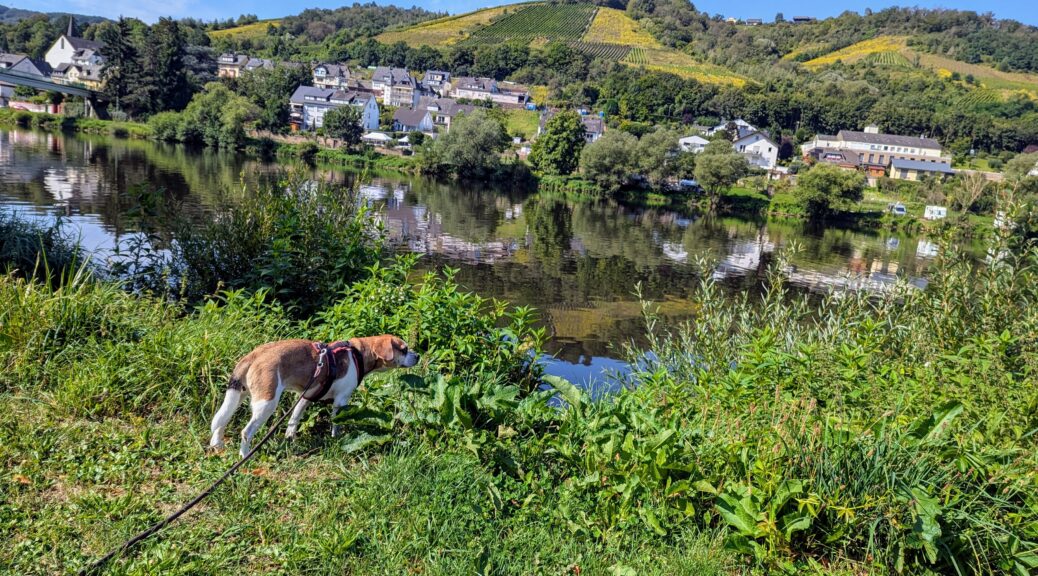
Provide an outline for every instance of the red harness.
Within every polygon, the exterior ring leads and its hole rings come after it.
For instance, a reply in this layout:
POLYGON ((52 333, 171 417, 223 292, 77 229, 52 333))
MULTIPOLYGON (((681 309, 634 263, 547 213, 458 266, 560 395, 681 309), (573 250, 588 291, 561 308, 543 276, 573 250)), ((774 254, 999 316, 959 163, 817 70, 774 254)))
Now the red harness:
MULTIPOLYGON (((317 401, 322 399, 328 392, 334 381, 340 377, 340 366, 336 355, 343 350, 348 351, 357 371, 357 381, 358 385, 365 375, 362 354, 347 341, 337 341, 327 345, 318 341, 311 344, 318 353, 318 363, 315 369, 314 382, 320 384, 307 389, 302 396, 310 401, 317 401), (322 378, 321 373, 327 366, 327 374, 322 378)), ((345 374, 348 370, 348 364, 342 373, 345 374)))

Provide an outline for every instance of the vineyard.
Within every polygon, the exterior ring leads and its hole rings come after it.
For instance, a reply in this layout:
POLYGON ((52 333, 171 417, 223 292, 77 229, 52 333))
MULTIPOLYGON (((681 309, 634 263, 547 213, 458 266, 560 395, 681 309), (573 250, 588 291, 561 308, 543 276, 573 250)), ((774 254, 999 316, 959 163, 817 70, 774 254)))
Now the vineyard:
POLYGON ((870 54, 863 59, 864 62, 876 65, 896 67, 911 67, 912 65, 908 58, 903 53, 892 51, 880 52, 870 54))
POLYGON ((240 40, 242 39, 266 36, 269 24, 276 27, 280 26, 280 20, 264 20, 240 26, 218 30, 208 32, 208 36, 214 40, 232 38, 240 40))
POLYGON ((709 84, 725 84, 741 87, 748 83, 746 79, 722 67, 699 61, 686 54, 674 50, 664 49, 632 48, 622 63, 655 71, 669 73, 686 78, 709 84))
POLYGON ((629 46, 609 43, 587 42, 579 41, 581 42, 570 42, 569 46, 575 50, 594 58, 615 61, 622 61, 633 49, 629 46))
POLYGON ((474 31, 465 43, 469 45, 495 44, 505 41, 517 41, 529 43, 539 38, 545 38, 551 41, 578 42, 588 29, 597 9, 595 6, 586 4, 533 4, 495 20, 489 25, 474 31))
POLYGON ((511 12, 524 9, 523 7, 505 6, 484 9, 462 15, 445 17, 402 29, 384 32, 375 38, 385 44, 391 44, 402 41, 413 47, 425 45, 432 46, 446 46, 454 44, 467 38, 471 32, 511 12))
POLYGON ((587 43, 616 44, 640 48, 661 48, 659 42, 633 19, 623 11, 612 8, 601 7, 595 15, 590 27, 582 39, 587 43))
POLYGON ((898 36, 879 36, 879 37, 856 43, 841 49, 805 62, 804 66, 810 69, 816 69, 822 66, 840 61, 844 63, 853 63, 875 54, 886 53, 897 53, 906 48, 905 38, 898 36))

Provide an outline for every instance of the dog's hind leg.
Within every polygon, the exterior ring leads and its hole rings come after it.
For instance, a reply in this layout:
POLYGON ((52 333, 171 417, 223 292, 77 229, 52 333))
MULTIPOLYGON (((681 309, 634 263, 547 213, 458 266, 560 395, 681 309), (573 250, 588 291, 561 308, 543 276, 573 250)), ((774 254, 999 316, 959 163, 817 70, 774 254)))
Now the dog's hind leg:
POLYGON ((242 400, 242 390, 239 388, 231 387, 226 391, 223 403, 214 416, 211 426, 212 437, 209 444, 211 448, 222 449, 224 446, 224 434, 227 426, 242 400))
POLYGON ((289 419, 286 433, 286 437, 290 439, 295 438, 303 413, 312 402, 304 398, 303 398, 298 400, 298 402, 289 419))
POLYGON ((284 389, 279 376, 278 381, 278 385, 275 392, 274 397, 268 400, 261 400, 254 397, 251 402, 252 417, 242 432, 242 441, 240 447, 240 454, 243 458, 250 450, 252 440, 258 431, 274 412, 284 389))

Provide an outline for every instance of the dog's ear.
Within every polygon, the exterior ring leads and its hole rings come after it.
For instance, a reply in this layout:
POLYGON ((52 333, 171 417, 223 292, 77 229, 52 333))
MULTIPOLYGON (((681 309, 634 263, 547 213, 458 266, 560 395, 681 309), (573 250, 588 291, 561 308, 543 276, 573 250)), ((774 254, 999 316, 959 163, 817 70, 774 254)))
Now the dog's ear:
POLYGON ((393 344, 393 338, 387 335, 379 338, 373 347, 373 351, 377 359, 381 361, 385 365, 390 365, 395 359, 395 350, 393 344))

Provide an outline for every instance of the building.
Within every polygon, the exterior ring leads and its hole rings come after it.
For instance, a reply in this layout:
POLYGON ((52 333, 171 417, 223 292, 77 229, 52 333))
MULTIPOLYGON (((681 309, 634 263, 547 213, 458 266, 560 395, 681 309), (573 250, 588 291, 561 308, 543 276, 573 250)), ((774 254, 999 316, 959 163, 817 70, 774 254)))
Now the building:
POLYGON ((471 105, 459 104, 456 100, 449 98, 442 98, 422 97, 419 102, 418 108, 429 111, 434 127, 441 128, 445 131, 449 131, 453 120, 460 114, 470 113, 475 110, 475 106, 471 105))
POLYGON ((829 149, 816 149, 812 156, 817 162, 831 164, 849 170, 858 170, 861 166, 858 155, 854 152, 849 150, 829 149))
MULTIPOLYGON (((45 61, 32 59, 25 55, 4 53, 0 52, 0 69, 19 74, 46 77, 50 75, 51 68, 45 61)), ((15 86, 0 82, 0 107, 6 106, 8 100, 14 96, 15 86)))
POLYGON ((451 82, 450 94, 452 98, 488 101, 510 108, 524 107, 529 98, 529 92, 524 87, 508 82, 499 83, 492 78, 460 77, 451 82))
POLYGON ((777 166, 778 158, 778 146, 765 132, 757 131, 736 139, 733 143, 733 147, 737 153, 743 154, 751 165, 770 170, 777 166))
MULTIPOLYGON (((603 118, 596 115, 588 114, 586 110, 579 110, 580 118, 585 130, 584 135, 586 143, 592 143, 598 140, 605 133, 605 123, 603 118)), ((548 111, 541 114, 538 127, 537 135, 541 135, 545 130, 546 125, 551 118, 555 115, 555 112, 548 111)))
POLYGON ((313 86, 321 88, 345 90, 349 88, 348 83, 351 77, 350 69, 343 64, 319 63, 313 70, 313 86))
POLYGON ((763 24, 763 20, 762 19, 752 18, 753 19, 748 19, 746 20, 746 24, 750 26, 759 26, 763 24))
POLYGON ((896 158, 891 161, 890 168, 890 177, 895 179, 904 180, 917 181, 929 176, 935 176, 939 178, 943 178, 955 175, 955 172, 948 163, 901 159, 902 158, 896 158))
POLYGON ((410 74, 407 69, 401 68, 377 67, 372 77, 372 89, 383 104, 391 106, 412 108, 416 106, 420 95, 416 81, 410 74))
POLYGON ((791 21, 795 24, 811 23, 816 21, 816 18, 807 16, 794 16, 791 21))
POLYGON ((299 86, 290 98, 290 102, 292 122, 304 130, 314 130, 323 126, 324 115, 332 109, 344 106, 353 106, 361 111, 361 127, 366 130, 376 130, 379 125, 379 109, 373 94, 360 92, 320 88, 309 86, 299 86))
POLYGON ((698 135, 692 135, 679 139, 679 144, 682 150, 686 152, 699 153, 703 151, 710 141, 698 135))
POLYGON ((403 132, 433 132, 434 126, 431 114, 428 110, 419 108, 415 109, 399 108, 394 112, 393 119, 393 127, 394 131, 403 132))
POLYGON ((424 92, 441 96, 449 95, 451 84, 451 77, 450 72, 434 70, 428 70, 424 73, 421 85, 424 92))
POLYGON ((245 68, 249 61, 248 55, 233 53, 223 53, 217 59, 217 73, 218 77, 227 78, 237 78, 245 68))
POLYGON ((102 65, 85 65, 69 63, 63 63, 53 69, 50 75, 52 79, 63 82, 73 84, 79 84, 91 89, 100 89, 103 83, 102 78, 102 65))
POLYGON ((758 131, 756 127, 741 119, 737 119, 732 121, 725 121, 706 130, 705 135, 710 138, 723 131, 727 131, 733 140, 742 138, 758 131))
POLYGON ((274 62, 270 59, 256 58, 249 57, 243 69, 245 71, 254 71, 260 69, 265 69, 269 70, 274 68, 275 66, 274 62))
POLYGON ((816 135, 814 139, 803 144, 801 149, 805 157, 816 154, 816 150, 825 149, 853 151, 858 154, 860 164, 887 167, 895 159, 949 164, 951 160, 950 156, 945 155, 940 144, 935 140, 929 138, 881 134, 876 126, 869 126, 862 132, 842 130, 836 135, 816 135))
POLYGON ((67 31, 58 38, 46 53, 44 59, 52 69, 56 69, 59 65, 74 63, 81 66, 100 66, 104 60, 101 54, 103 43, 80 38, 73 35, 74 27, 74 20, 70 15, 67 31))

